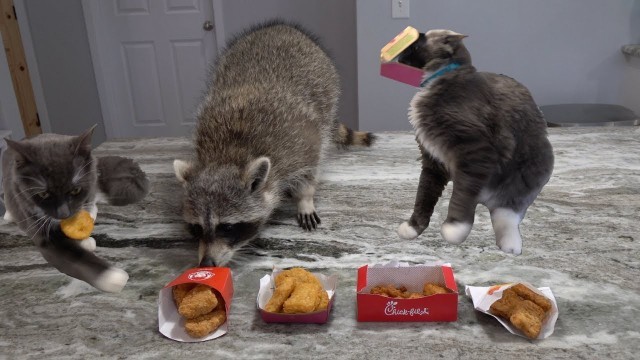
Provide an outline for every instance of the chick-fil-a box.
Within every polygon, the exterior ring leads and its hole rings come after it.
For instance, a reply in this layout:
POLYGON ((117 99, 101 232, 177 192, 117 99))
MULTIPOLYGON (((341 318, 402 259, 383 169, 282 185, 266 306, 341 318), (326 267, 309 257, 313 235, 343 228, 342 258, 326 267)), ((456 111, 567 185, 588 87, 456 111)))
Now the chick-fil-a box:
POLYGON ((414 265, 393 262, 388 264, 371 266, 365 265, 358 269, 357 280, 357 320, 364 322, 451 322, 457 320, 458 297, 458 289, 456 285, 452 268, 449 264, 436 264, 414 265), (446 288, 449 292, 414 298, 392 297, 370 293, 371 289, 377 286, 387 286, 404 287, 408 292, 421 293, 426 282, 446 288))

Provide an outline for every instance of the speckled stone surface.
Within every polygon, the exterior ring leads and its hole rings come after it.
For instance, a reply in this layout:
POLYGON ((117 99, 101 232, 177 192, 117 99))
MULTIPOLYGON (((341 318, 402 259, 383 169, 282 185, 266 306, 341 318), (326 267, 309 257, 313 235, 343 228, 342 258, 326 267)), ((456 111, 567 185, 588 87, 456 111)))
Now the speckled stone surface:
POLYGON ((640 44, 633 44, 629 45, 626 45, 622 46, 622 52, 627 55, 633 56, 640 57, 640 44))
POLYGON ((525 245, 522 256, 507 255, 497 250, 487 210, 479 206, 475 226, 468 240, 460 246, 446 244, 438 233, 452 189, 450 184, 435 212, 430 227, 415 241, 399 240, 394 229, 411 214, 420 169, 417 146, 412 133, 382 133, 376 147, 336 153, 327 161, 316 197, 318 212, 323 221, 319 230, 309 234, 296 227, 294 206, 288 205, 278 212, 242 263, 233 267, 235 294, 230 315, 230 332, 221 338, 204 343, 182 344, 165 338, 157 331, 157 297, 159 289, 196 261, 196 245, 187 239, 179 214, 180 189, 173 175, 172 159, 188 155, 190 145, 186 139, 158 139, 108 142, 99 147, 98 154, 116 154, 134 157, 151 177, 152 192, 141 204, 125 207, 101 206, 94 234, 99 246, 97 253, 130 272, 130 280, 121 294, 103 294, 52 269, 14 225, 0 224, 0 359, 93 358, 239 359, 244 358, 319 359, 412 359, 423 358, 468 359, 548 358, 561 359, 633 359, 640 353, 640 243, 640 128, 550 128, 550 138, 557 156, 553 177, 530 209, 521 227, 525 245), (524 280, 536 285, 551 287, 557 299, 560 313, 554 334, 543 341, 530 341, 510 334, 491 317, 475 312, 467 296, 459 296, 459 320, 452 323, 358 323, 355 319, 355 270, 363 264, 385 262, 393 259, 419 263, 443 259, 453 265, 459 287, 524 280), (340 277, 335 306, 327 325, 266 325, 255 310, 258 281, 273 267, 303 266, 340 277))

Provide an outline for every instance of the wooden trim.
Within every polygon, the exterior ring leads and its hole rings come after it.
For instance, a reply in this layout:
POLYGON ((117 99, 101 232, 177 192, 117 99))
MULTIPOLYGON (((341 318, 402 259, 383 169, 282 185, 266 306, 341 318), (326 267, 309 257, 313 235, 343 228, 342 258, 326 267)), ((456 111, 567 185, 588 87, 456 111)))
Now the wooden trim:
POLYGON ((40 122, 40 126, 43 132, 48 133, 52 132, 52 129, 49 116, 44 94, 44 90, 42 86, 42 82, 37 64, 37 58, 30 30, 28 14, 26 7, 25 0, 13 0, 15 10, 19 26, 27 64, 35 98, 36 105, 38 112, 40 122))
POLYGON ((13 0, 0 0, 0 30, 3 40, 17 101, 20 112, 25 133, 27 137, 37 135, 42 133, 32 86, 26 61, 25 53, 13 4, 13 0))

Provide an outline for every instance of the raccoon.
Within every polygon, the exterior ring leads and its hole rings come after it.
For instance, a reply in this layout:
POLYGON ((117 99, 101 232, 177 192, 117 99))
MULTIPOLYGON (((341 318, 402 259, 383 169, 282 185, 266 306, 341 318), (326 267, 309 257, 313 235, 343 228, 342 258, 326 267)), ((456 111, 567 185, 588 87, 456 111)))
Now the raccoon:
POLYGON ((336 121, 337 105, 340 93, 340 80, 333 62, 315 37, 298 25, 277 21, 273 21, 249 29, 232 40, 213 66, 208 89, 197 111, 197 123, 195 131, 195 156, 190 160, 174 160, 174 169, 177 178, 184 188, 183 215, 193 236, 199 239, 199 266, 224 266, 233 260, 234 253, 255 238, 274 210, 289 195, 297 204, 297 221, 304 230, 314 230, 321 222, 314 205, 317 170, 327 149, 334 143, 342 146, 357 145, 370 146, 375 138, 371 133, 355 132, 336 121))

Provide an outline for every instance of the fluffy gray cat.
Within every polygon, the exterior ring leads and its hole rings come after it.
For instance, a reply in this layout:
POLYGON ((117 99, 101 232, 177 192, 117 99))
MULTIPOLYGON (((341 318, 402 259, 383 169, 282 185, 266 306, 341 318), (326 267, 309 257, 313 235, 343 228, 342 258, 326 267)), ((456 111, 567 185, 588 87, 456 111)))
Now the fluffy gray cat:
POLYGON ((507 76, 477 71, 472 65, 470 54, 462 43, 463 35, 447 30, 433 30, 420 35, 419 39, 400 55, 399 62, 426 70, 421 90, 416 94, 411 102, 409 117, 422 153, 422 169, 413 213, 410 219, 398 228, 399 235, 406 239, 416 238, 428 225, 435 205, 449 179, 454 183, 446 219, 441 228, 442 237, 448 242, 460 245, 471 231, 477 204, 483 204, 489 209, 498 247, 508 253, 520 254, 523 249, 519 226, 527 210, 551 176, 554 160, 552 148, 547 138, 546 123, 528 90, 521 84, 507 76))
POLYGON ((58 270, 70 276, 82 280, 103 291, 119 292, 128 280, 127 272, 114 267, 92 253, 95 248, 95 240, 91 238, 80 241, 70 239, 60 230, 60 220, 71 216, 82 209, 89 211, 94 220, 97 214, 96 195, 103 194, 109 203, 115 205, 126 205, 140 200, 147 194, 149 186, 145 173, 132 160, 120 157, 95 158, 91 152, 91 138, 94 127, 78 137, 53 134, 44 134, 20 141, 6 140, 8 148, 2 160, 4 200, 6 208, 5 220, 16 222, 19 228, 31 238, 45 259, 58 270))

